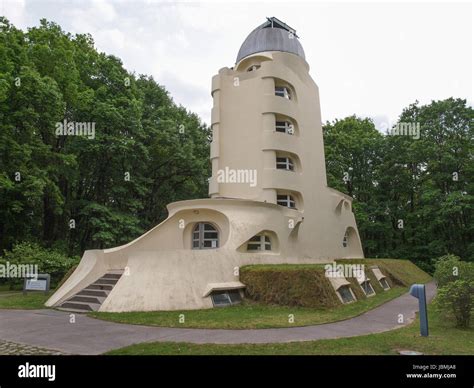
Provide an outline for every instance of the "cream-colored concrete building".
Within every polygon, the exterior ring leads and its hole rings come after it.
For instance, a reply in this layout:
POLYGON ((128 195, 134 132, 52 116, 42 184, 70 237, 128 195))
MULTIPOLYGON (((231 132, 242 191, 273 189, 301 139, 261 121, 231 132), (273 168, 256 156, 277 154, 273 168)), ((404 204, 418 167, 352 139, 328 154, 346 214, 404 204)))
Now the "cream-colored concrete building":
POLYGON ((212 79, 212 127, 213 139, 211 145, 212 176, 209 182, 209 198, 176 202, 168 205, 169 215, 167 219, 140 237, 126 245, 111 249, 86 251, 76 271, 48 301, 46 305, 78 310, 131 311, 198 309, 228 304, 238 300, 245 285, 239 282, 239 267, 250 264, 331 262, 335 258, 364 257, 352 208, 352 198, 327 186, 318 86, 311 78, 303 50, 295 31, 275 17, 270 19, 252 31, 240 48, 235 66, 222 68, 212 79))

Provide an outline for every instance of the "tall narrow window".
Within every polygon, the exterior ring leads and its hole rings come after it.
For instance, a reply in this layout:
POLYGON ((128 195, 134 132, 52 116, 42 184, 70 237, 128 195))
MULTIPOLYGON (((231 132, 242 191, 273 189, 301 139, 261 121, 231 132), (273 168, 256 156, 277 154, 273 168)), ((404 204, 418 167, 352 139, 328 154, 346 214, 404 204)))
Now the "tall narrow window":
POLYGON ((293 197, 293 196, 285 194, 283 195, 277 195, 277 204, 283 206, 290 208, 296 209, 296 203, 293 197))
POLYGON ((294 164, 291 158, 287 157, 277 157, 276 160, 276 168, 290 171, 294 171, 294 164))
POLYGON ((260 234, 253 237, 248 241, 247 246, 247 251, 265 251, 263 250, 270 251, 271 249, 271 240, 269 236, 262 234, 260 234))
POLYGON ((375 293, 373 289, 372 285, 371 285, 369 280, 366 280, 360 284, 364 292, 367 296, 372 295, 375 293))
POLYGON ((276 86, 275 89, 275 95, 278 96, 283 97, 287 99, 291 100, 291 93, 288 87, 284 86, 276 86))
POLYGON ((348 245, 348 236, 347 231, 346 231, 343 238, 342 244, 345 249, 348 245))
POLYGON ((208 223, 204 223, 200 222, 202 223, 197 223, 193 230, 192 239, 192 245, 193 249, 207 249, 218 248, 219 244, 219 235, 217 230, 212 224, 208 223))
POLYGON ((294 127, 292 123, 288 121, 276 121, 275 126, 275 130, 278 132, 289 134, 289 135, 293 135, 294 133, 294 127))
POLYGON ((390 287, 386 279, 385 278, 381 278, 379 281, 379 282, 384 290, 386 290, 390 289, 390 287))

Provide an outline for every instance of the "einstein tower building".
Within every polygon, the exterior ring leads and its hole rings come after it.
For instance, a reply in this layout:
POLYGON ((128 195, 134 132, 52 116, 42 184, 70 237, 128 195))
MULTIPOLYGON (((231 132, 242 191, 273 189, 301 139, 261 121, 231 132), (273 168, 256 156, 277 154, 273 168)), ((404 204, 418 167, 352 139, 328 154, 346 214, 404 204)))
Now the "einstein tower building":
POLYGON ((322 128, 318 87, 311 77, 303 49, 295 30, 276 18, 269 18, 248 35, 239 50, 234 67, 224 67, 213 77, 211 92, 213 103, 211 119, 212 137, 210 152, 212 175, 209 181, 209 198, 176 202, 168 205, 169 218, 127 245, 109 249, 86 251, 77 269, 47 302, 48 306, 81 311, 141 311, 209 308, 218 305, 223 294, 227 298, 239 297, 246 285, 239 281, 239 267, 250 264, 309 263, 328 263, 341 258, 362 258, 363 252, 352 208, 352 198, 327 186, 322 128))

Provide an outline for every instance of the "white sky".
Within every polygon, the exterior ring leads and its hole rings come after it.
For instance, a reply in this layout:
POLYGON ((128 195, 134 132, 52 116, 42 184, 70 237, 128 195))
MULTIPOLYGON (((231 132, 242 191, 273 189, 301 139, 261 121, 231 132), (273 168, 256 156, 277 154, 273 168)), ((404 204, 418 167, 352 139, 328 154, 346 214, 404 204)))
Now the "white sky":
POLYGON ((315 3, 283 1, 261 2, 172 2, 145 0, 80 0, 76 1, 0 0, 0 13, 8 18, 16 27, 24 29, 38 25, 41 18, 57 22, 65 31, 73 33, 91 33, 99 50, 120 57, 128 71, 150 75, 167 88, 176 102, 197 113, 205 122, 209 123, 212 104, 210 93, 211 78, 220 68, 233 66, 239 47, 249 33, 269 16, 274 16, 284 21, 296 30, 305 51, 312 77, 319 86, 323 122, 354 114, 373 118, 379 129, 390 126, 406 106, 418 99, 422 103, 453 97, 465 98, 472 106, 473 96, 473 7, 471 2, 369 3, 349 2, 315 3))

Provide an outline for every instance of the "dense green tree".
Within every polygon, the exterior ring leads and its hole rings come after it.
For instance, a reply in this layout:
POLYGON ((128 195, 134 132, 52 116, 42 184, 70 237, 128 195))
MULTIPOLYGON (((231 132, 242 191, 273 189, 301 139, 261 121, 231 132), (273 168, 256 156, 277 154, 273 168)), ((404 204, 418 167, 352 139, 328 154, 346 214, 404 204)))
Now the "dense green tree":
MULTIPOLYGON (((33 243, 70 254, 81 254, 85 249, 110 247, 130 241, 165 218, 167 204, 174 201, 207 196, 207 179, 210 173, 209 154, 210 131, 196 115, 175 104, 167 91, 150 77, 128 73, 118 58, 98 52, 90 35, 73 35, 66 33, 56 24, 42 20, 39 26, 24 32, 14 27, 4 18, 0 18, 0 252, 22 242, 33 243), (58 123, 93 123, 95 131, 86 137, 57 134, 58 123)), ((420 130, 420 136, 381 134, 369 119, 353 116, 324 125, 324 134, 328 184, 354 198, 353 206, 366 256, 416 259, 431 268, 434 263, 428 260, 451 252, 467 260, 474 260, 474 242, 473 195, 474 187, 473 110, 464 100, 451 98, 422 106, 416 102, 402 111, 397 125, 413 125, 420 130)))
POLYGON ((366 256, 405 258, 417 260, 426 260, 451 252, 467 260, 474 260, 473 242, 474 230, 473 208, 474 154, 474 137, 472 124, 474 111, 464 100, 451 98, 443 101, 433 101, 430 105, 421 106, 417 103, 411 105, 403 111, 396 126, 383 136, 377 132, 369 120, 352 117, 325 124, 324 129, 326 154, 329 184, 354 197, 354 209, 366 256), (406 123, 414 130, 419 128, 419 134, 399 131, 406 123), (344 172, 348 172, 347 179, 343 182, 344 172))
POLYGON ((206 196, 209 171, 209 130, 196 115, 175 104, 165 89, 149 77, 133 75, 126 71, 118 58, 97 52, 91 35, 69 35, 56 24, 42 20, 39 26, 22 33, 2 17, 0 26, 0 250, 11 248, 16 242, 33 241, 71 253, 81 253, 84 249, 109 247, 130 241, 166 217, 166 204, 176 200, 206 196), (57 135, 57 124, 67 122, 95 125, 91 136, 57 135))

